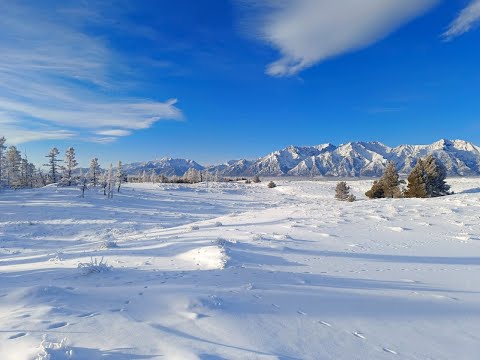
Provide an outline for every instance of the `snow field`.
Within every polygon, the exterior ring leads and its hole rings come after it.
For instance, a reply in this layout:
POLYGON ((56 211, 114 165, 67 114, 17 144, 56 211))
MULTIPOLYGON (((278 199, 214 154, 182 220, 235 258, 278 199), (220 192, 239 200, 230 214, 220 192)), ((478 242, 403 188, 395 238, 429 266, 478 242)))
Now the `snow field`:
POLYGON ((359 201, 347 204, 333 200, 335 181, 275 180, 279 186, 268 190, 266 183, 246 185, 241 183, 182 185, 133 184, 109 200, 91 189, 82 200, 77 189, 51 187, 0 193, 0 359, 123 359, 453 359, 476 359, 480 342, 480 192, 477 178, 457 178, 449 181, 457 195, 433 199, 398 199, 366 200, 363 194, 372 183, 366 180, 348 181, 359 201), (77 264, 103 259, 112 267, 109 271, 85 275, 77 264))

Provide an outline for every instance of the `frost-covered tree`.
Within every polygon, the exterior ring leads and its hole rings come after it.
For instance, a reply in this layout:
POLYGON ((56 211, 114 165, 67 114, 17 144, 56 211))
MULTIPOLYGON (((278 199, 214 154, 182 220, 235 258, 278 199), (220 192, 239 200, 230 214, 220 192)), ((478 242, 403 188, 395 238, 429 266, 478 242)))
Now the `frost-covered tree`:
POLYGON ((427 187, 427 192, 429 196, 433 197, 444 196, 449 194, 450 187, 445 180, 447 175, 447 171, 444 165, 436 158, 432 155, 428 155, 424 160, 424 167, 428 178, 427 187))
POLYGON ((100 185, 103 191, 103 193, 106 197, 107 193, 108 179, 108 171, 103 171, 100 176, 100 185))
POLYGON ((335 190, 335 199, 342 201, 349 201, 351 202, 356 200, 356 199, 354 195, 350 193, 350 188, 345 181, 340 181, 342 182, 337 183, 335 190))
POLYGON ((73 147, 69 147, 65 152, 64 167, 62 178, 62 182, 64 185, 71 186, 74 181, 73 174, 75 169, 78 165, 78 162, 76 160, 75 155, 75 151, 73 147))
POLYGON ((80 169, 79 180, 81 195, 82 198, 86 197, 85 196, 85 192, 88 188, 88 180, 86 176, 84 174, 82 169, 80 169))
POLYGON ((270 181, 267 186, 269 187, 267 188, 273 188, 277 187, 276 183, 272 181, 270 181))
POLYGON ((150 181, 151 183, 155 183, 156 181, 156 174, 154 169, 152 169, 150 175, 150 181))
POLYGON ((95 188, 98 185, 100 173, 100 166, 98 162, 98 158, 93 158, 90 163, 89 175, 90 181, 95 188))
POLYGON ((425 168, 425 164, 423 160, 419 159, 417 163, 410 173, 408 177, 408 183, 407 188, 405 192, 405 197, 425 198, 429 196, 427 188, 428 188, 428 175, 425 168))
POLYGON ((201 176, 200 171, 194 168, 189 168, 185 173, 183 177, 185 181, 186 181, 193 184, 193 183, 197 183, 201 181, 201 176))
POLYGON ((52 183, 57 183, 59 180, 59 174, 60 166, 56 164, 61 161, 61 160, 57 158, 59 154, 59 150, 55 147, 53 147, 50 151, 45 157, 48 159, 48 163, 43 165, 48 167, 49 169, 49 175, 52 183))
POLYGON ((5 145, 6 140, 4 136, 0 137, 0 188, 3 184, 4 180, 4 176, 5 168, 4 170, 5 158, 5 151, 7 148, 5 145))
POLYGON ((113 194, 115 185, 115 179, 113 173, 113 166, 114 165, 110 164, 107 174, 107 197, 109 198, 113 198, 113 194))
POLYGON ((116 170, 116 174, 117 188, 117 192, 120 192, 121 186, 124 180, 124 175, 122 163, 123 162, 119 161, 116 170))
POLYGON ((141 177, 141 181, 142 183, 146 183, 148 180, 148 179, 147 175, 146 170, 143 170, 141 177))
POLYGON ((380 179, 374 182, 371 189, 364 194, 370 198, 392 198, 401 197, 402 195, 400 188, 399 176, 394 162, 389 162, 386 167, 385 171, 380 179))
POLYGON ((254 176, 252 181, 255 183, 260 183, 261 181, 260 177, 258 174, 254 176))
POLYGON ((15 146, 10 146, 7 151, 5 155, 5 174, 7 186, 12 187, 21 187, 21 168, 22 158, 20 152, 15 146))

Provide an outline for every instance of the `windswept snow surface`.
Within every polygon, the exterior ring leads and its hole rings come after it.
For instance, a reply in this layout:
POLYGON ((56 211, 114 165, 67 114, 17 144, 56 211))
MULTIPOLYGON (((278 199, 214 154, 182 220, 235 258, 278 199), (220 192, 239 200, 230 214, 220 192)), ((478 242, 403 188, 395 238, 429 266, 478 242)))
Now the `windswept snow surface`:
POLYGON ((364 180, 348 182, 360 201, 346 204, 332 200, 336 182, 278 180, 276 189, 268 189, 265 183, 248 185, 239 183, 184 185, 179 186, 146 184, 128 185, 111 200, 92 190, 80 199, 78 189, 49 187, 31 190, 3 191, 0 196, 0 360, 117 359, 123 360, 156 359, 202 360, 245 359, 477 359, 480 347, 480 178, 457 178, 449 181, 458 194, 442 198, 366 200, 362 194, 372 183, 364 180), (109 265, 103 271, 86 273, 77 265, 103 259, 109 265))

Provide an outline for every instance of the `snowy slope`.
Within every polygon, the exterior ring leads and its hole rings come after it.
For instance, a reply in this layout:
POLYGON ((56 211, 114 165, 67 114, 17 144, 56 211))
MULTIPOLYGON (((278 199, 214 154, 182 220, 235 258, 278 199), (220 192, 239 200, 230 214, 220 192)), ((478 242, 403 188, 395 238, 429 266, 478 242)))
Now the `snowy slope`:
POLYGON ((264 183, 248 185, 238 183, 185 186, 138 184, 126 186, 123 192, 109 201, 91 189, 84 200, 78 197, 78 190, 49 187, 41 189, 1 192, 0 200, 0 360, 34 360, 38 354, 50 354, 52 359, 183 359, 213 360, 222 359, 476 359, 480 340, 480 180, 476 178, 457 178, 449 181, 458 195, 432 199, 387 199, 368 201, 362 195, 372 181, 353 181, 349 183, 360 200, 354 203, 342 203, 332 200, 335 181, 278 181, 278 188, 268 189, 264 183), (85 275, 77 266, 92 258, 105 260, 113 267, 109 272, 85 275), (117 241, 117 247, 103 248, 104 241, 117 241), (43 336, 47 336, 46 349, 40 349, 43 336), (57 344, 60 349, 48 349, 49 343, 57 344))

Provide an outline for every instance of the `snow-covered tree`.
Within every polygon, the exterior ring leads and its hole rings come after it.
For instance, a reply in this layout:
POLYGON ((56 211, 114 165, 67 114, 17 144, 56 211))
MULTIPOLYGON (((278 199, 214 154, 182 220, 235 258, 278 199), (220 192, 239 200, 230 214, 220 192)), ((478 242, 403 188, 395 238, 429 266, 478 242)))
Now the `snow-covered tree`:
POLYGON ((260 177, 258 174, 254 176, 252 181, 255 183, 260 183, 261 181, 260 177))
POLYGON ((106 196, 107 195, 108 177, 108 171, 103 171, 100 176, 100 185, 103 190, 103 194, 106 196))
POLYGON ((12 187, 21 187, 21 164, 22 160, 20 152, 15 146, 10 146, 7 151, 5 155, 5 174, 7 186, 12 187))
POLYGON ((98 158, 93 158, 90 163, 89 175, 90 181, 95 188, 98 185, 100 173, 100 166, 98 162, 98 158))
POLYGON ((411 172, 408 177, 408 182, 407 189, 405 192, 405 196, 407 197, 424 198, 429 196, 428 191, 428 175, 425 169, 425 165, 423 160, 419 159, 417 163, 411 172))
POLYGON ((69 147, 66 151, 65 155, 64 164, 64 169, 62 178, 62 182, 64 185, 71 186, 74 181, 73 174, 75 169, 78 165, 78 161, 77 163, 75 156, 75 151, 73 147, 69 147))
POLYGON ((156 181, 156 174, 154 169, 152 169, 150 175, 150 181, 151 183, 155 183, 156 181))
POLYGON ((143 183, 146 183, 148 180, 147 173, 146 175, 146 170, 143 170, 140 181, 143 183))
POLYGON ((447 175, 447 171, 444 165, 436 158, 432 155, 428 155, 424 160, 424 165, 426 174, 428 178, 427 187, 427 192, 431 197, 435 197, 442 196, 450 194, 450 187, 445 180, 447 175))
POLYGON ((336 199, 340 201, 345 201, 352 202, 356 200, 356 197, 352 194, 350 192, 350 188, 345 181, 344 181, 337 183, 335 190, 335 199, 336 199))
POLYGON ((113 175, 113 166, 114 165, 110 164, 107 174, 107 179, 106 177, 107 185, 107 197, 109 198, 113 198, 113 190, 115 186, 115 179, 113 175))
POLYGON ((59 165, 56 164, 61 161, 61 160, 57 158, 59 154, 59 150, 55 147, 53 147, 50 151, 45 157, 49 158, 48 159, 48 163, 43 165, 48 167, 49 168, 49 172, 50 178, 52 183, 57 183, 59 180, 59 165))
POLYGON ((0 137, 0 188, 3 184, 4 178, 4 173, 5 171, 4 167, 5 159, 5 151, 7 148, 5 145, 6 140, 4 136, 0 137))
POLYGON ((379 180, 374 182, 371 189, 364 194, 370 198, 394 198, 401 197, 402 193, 399 186, 399 176, 394 162, 389 162, 387 165, 383 175, 379 180))
POLYGON ((120 192, 121 184, 122 184, 124 180, 124 176, 122 163, 123 162, 119 161, 116 170, 116 174, 117 188, 117 192, 120 192))

